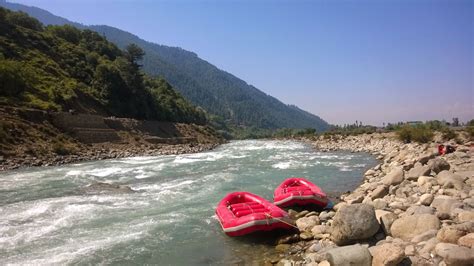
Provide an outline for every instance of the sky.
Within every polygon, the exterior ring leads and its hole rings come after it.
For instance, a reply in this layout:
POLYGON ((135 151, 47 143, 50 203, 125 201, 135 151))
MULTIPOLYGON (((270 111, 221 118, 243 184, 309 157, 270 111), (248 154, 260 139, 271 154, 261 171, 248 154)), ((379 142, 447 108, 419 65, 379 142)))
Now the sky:
POLYGON ((449 121, 456 116, 463 122, 474 118, 474 25, 474 0, 357 0, 333 1, 273 0, 176 0, 172 1, 148 0, 14 0, 9 1, 40 7, 70 20, 88 25, 103 24, 126 30, 148 41, 171 46, 176 46, 197 53, 199 57, 244 80, 250 84, 288 104, 294 104, 321 117, 332 124, 343 124, 361 121, 365 124, 380 125, 389 122, 441 119, 449 121))

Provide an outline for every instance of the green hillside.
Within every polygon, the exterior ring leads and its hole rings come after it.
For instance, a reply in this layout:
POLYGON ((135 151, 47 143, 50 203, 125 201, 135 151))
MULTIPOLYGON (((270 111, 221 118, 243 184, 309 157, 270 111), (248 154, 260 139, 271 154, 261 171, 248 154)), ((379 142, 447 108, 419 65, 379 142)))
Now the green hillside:
POLYGON ((133 42, 139 45, 146 53, 143 59, 143 71, 150 75, 163 77, 175 87, 183 96, 194 104, 202 107, 209 113, 220 117, 228 124, 245 127, 271 129, 282 128, 314 128, 318 130, 326 130, 329 126, 326 122, 317 116, 300 109, 295 106, 287 105, 273 97, 266 94, 229 73, 221 70, 206 61, 199 58, 196 54, 177 47, 171 47, 148 42, 128 32, 108 26, 86 26, 69 21, 38 8, 0 1, 0 5, 11 9, 24 11, 37 18, 46 24, 69 24, 94 30, 105 36, 112 42, 122 49, 133 42))
POLYGON ((0 92, 0 103, 8 105, 38 108, 48 110, 66 110, 73 109, 80 112, 144 119, 184 122, 205 123, 206 119, 204 111, 194 107, 177 92, 165 80, 152 78, 142 73, 140 63, 144 54, 142 49, 135 45, 129 45, 122 50, 99 34, 91 30, 80 30, 70 25, 45 27, 38 21, 22 12, 13 12, 0 7, 0 81, 2 85, 0 92))

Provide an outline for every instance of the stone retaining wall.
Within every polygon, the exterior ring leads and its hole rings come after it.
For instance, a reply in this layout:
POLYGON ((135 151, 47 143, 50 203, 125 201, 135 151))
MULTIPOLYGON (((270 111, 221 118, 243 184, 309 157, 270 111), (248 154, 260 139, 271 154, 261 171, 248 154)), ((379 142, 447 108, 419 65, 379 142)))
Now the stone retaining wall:
POLYGON ((87 114, 79 114, 63 112, 50 112, 36 109, 18 108, 11 107, 6 110, 10 113, 17 113, 21 118, 34 123, 42 123, 47 121, 56 127, 67 133, 81 142, 86 143, 120 142, 122 140, 118 133, 120 131, 124 131, 131 132, 143 135, 145 140, 153 144, 169 144, 173 145, 178 144, 197 143, 197 138, 184 136, 176 126, 176 124, 170 122, 139 120, 127 118, 104 117, 99 115, 87 114))

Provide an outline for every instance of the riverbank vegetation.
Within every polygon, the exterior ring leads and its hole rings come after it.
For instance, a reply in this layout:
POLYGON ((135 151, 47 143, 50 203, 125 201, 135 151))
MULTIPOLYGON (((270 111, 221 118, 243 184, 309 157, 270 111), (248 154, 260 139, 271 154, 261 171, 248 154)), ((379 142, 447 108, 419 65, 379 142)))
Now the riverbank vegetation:
POLYGON ((65 111, 72 109, 78 112, 144 119, 179 122, 206 123, 206 115, 202 109, 194 107, 167 83, 164 79, 150 77, 142 73, 140 63, 144 55, 143 49, 133 44, 129 45, 123 51, 96 32, 89 30, 81 30, 69 25, 59 26, 43 26, 40 22, 24 13, 0 8, 0 81, 2 85, 0 92, 0 104, 10 106, 37 108, 42 110, 65 111))

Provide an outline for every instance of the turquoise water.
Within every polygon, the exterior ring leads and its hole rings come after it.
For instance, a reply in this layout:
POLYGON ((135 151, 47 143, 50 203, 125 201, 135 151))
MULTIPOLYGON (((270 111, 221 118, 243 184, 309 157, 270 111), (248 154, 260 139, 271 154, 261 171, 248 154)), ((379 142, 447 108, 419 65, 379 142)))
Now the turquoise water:
POLYGON ((359 184, 363 171, 377 162, 369 154, 340 152, 320 153, 302 143, 291 141, 248 140, 228 143, 212 151, 195 154, 149 157, 139 157, 81 163, 56 167, 34 168, 0 173, 0 264, 10 263, 17 264, 116 264, 142 264, 147 263, 165 265, 225 264, 233 262, 252 262, 270 249, 258 236, 247 238, 231 238, 224 235, 214 214, 214 209, 220 199, 231 191, 249 191, 271 200, 274 188, 287 177, 295 176, 306 177, 330 193, 351 190, 359 184), (138 193, 125 194, 93 194, 84 192, 84 187, 96 181, 128 185, 138 193))

